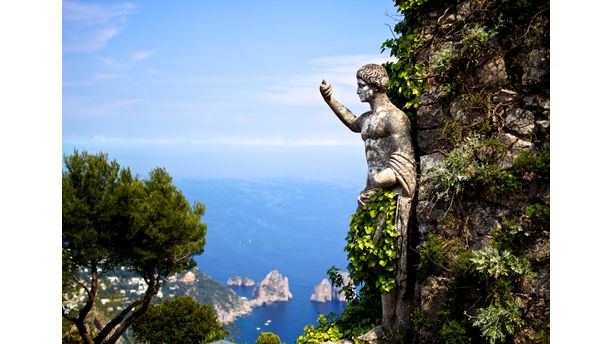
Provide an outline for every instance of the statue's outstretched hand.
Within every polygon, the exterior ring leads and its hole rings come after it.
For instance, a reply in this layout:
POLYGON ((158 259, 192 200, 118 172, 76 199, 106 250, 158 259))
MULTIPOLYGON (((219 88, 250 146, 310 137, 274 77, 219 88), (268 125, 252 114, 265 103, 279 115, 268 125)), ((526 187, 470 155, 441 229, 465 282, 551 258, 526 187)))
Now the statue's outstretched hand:
POLYGON ((323 95, 324 100, 328 101, 331 100, 332 94, 332 88, 330 84, 325 80, 323 79, 321 84, 320 86, 320 90, 322 97, 323 95))

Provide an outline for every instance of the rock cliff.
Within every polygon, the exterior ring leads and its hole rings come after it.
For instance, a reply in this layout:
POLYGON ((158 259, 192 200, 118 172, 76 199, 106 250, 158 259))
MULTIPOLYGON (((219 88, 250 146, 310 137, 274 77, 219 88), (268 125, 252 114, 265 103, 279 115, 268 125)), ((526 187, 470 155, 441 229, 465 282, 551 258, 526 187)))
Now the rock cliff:
POLYGON ((227 286, 243 286, 250 287, 255 285, 255 281, 247 277, 235 276, 233 276, 227 280, 227 286))
POLYGON ((549 159, 550 127, 550 14, 548 1, 499 1, 487 0, 398 2, 404 19, 395 29, 399 36, 385 44, 399 60, 391 69, 392 94, 397 103, 405 104, 412 121, 420 170, 419 188, 414 229, 419 256, 414 273, 414 287, 415 341, 422 343, 483 340, 522 343, 548 343, 550 314, 549 259, 550 214, 549 159), (441 337, 443 331, 449 338, 441 337))
POLYGON ((254 292, 254 299, 248 302, 254 307, 279 301, 289 301, 293 296, 289 289, 289 279, 280 274, 277 270, 273 270, 260 282, 257 285, 254 292))

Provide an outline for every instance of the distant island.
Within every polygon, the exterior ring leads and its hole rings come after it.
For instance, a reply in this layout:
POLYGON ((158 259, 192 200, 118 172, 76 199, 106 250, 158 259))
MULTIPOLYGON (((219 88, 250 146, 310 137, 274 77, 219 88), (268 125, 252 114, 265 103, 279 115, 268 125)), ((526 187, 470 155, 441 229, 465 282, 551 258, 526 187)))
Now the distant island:
POLYGON ((227 280, 227 286, 241 286, 250 287, 255 285, 255 281, 247 277, 235 276, 233 276, 227 280))

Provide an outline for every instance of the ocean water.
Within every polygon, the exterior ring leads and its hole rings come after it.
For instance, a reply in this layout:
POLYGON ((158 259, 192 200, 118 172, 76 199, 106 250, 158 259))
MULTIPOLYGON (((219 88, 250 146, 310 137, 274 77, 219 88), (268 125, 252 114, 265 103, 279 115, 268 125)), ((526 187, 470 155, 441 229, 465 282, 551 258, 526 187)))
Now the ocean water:
MULTIPOLYGON (((343 250, 350 216, 355 210, 357 196, 363 185, 363 181, 358 179, 338 180, 267 179, 250 180, 228 179, 206 179, 174 181, 190 201, 198 200, 205 204, 206 212, 203 219, 208 228, 206 245, 203 254, 196 258, 199 269, 223 285, 232 276, 238 275, 261 281, 271 270, 277 270, 289 279, 289 287, 294 297, 289 301, 259 307, 248 317, 239 318, 231 327, 233 339, 240 343, 255 343, 260 331, 271 331, 280 336, 282 342, 293 343, 303 332, 304 325, 315 324, 319 313, 341 313, 344 305, 340 302, 322 303, 311 302, 309 298, 316 284, 326 277, 326 272, 333 264, 345 271, 347 264, 346 254, 343 250)), ((254 287, 234 287, 235 292, 243 296, 252 297, 254 287)))

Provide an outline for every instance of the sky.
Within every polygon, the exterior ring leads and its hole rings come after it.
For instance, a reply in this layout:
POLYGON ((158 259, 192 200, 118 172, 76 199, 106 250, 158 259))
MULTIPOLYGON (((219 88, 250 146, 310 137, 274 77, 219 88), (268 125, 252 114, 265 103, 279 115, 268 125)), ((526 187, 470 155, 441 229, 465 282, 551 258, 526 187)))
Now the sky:
POLYGON ((390 28, 397 22, 397 13, 392 0, 232 1, 184 1, 179 3, 162 1, 82 1, 64 0, 62 11, 62 154, 85 150, 90 153, 105 152, 113 159, 143 175, 156 166, 164 167, 176 178, 232 177, 237 178, 282 177, 318 178, 365 177, 366 169, 362 140, 342 125, 321 98, 318 88, 323 78, 332 83, 336 97, 357 115, 369 110, 367 103, 360 103, 356 94, 355 71, 365 63, 382 63, 390 60, 388 51, 381 53, 381 43, 394 36, 390 28))

